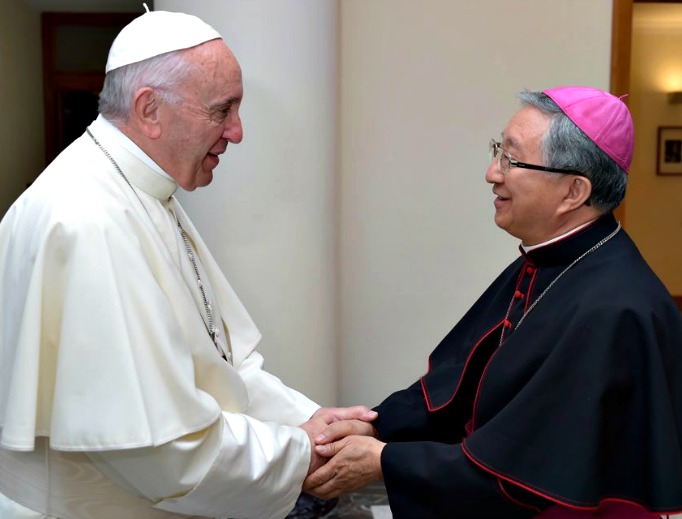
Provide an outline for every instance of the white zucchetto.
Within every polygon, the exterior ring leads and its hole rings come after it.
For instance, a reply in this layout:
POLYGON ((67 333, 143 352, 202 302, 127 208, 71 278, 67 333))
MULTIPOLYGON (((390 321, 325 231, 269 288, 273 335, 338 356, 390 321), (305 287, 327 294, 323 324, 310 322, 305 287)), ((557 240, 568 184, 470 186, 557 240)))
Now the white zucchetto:
POLYGON ((105 69, 106 73, 112 70, 166 53, 193 47, 214 39, 220 39, 221 35, 212 27, 197 17, 183 13, 163 11, 151 11, 144 14, 135 19, 123 28, 112 43, 105 69))

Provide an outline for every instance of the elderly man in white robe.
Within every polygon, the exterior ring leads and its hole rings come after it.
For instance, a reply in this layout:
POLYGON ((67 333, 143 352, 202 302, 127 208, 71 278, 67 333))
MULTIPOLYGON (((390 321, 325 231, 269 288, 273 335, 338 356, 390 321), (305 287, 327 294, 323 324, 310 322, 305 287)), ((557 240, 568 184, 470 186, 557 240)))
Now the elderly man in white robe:
POLYGON ((0 224, 0 518, 35 517, 117 519, 163 519, 180 517, 283 518, 294 506, 305 476, 324 462, 311 450, 312 438, 332 421, 350 418, 371 419, 377 414, 364 407, 322 408, 262 369, 264 359, 254 350, 261 336, 174 195, 178 186, 189 191, 208 184, 228 144, 242 141, 242 127, 238 112, 242 95, 241 67, 218 33, 198 18, 181 13, 147 12, 123 29, 110 49, 98 118, 40 176, 13 205, 0 224))

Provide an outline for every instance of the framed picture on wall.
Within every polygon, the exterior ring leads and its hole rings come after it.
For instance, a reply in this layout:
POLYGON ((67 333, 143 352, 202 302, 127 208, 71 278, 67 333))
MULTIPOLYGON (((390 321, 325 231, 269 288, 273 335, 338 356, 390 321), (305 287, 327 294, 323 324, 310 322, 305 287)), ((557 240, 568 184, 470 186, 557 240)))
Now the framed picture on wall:
POLYGON ((657 175, 682 175, 682 126, 660 126, 658 129, 657 175))

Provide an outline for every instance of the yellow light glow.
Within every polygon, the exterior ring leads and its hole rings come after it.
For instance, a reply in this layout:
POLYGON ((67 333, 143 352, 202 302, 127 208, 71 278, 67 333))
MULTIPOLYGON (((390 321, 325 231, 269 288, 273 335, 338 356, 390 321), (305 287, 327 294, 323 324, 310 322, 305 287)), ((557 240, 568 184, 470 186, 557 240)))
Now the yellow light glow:
POLYGON ((682 67, 677 68, 671 68, 667 70, 663 71, 659 79, 661 87, 664 92, 669 92, 682 91, 682 67))

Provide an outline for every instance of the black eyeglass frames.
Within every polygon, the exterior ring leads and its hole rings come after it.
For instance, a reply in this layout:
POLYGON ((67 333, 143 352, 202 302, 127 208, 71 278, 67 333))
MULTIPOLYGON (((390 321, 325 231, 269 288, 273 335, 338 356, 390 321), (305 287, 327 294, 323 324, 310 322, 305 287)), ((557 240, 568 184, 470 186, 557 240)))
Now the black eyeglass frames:
POLYGON ((504 175, 513 167, 543 171, 557 173, 570 174, 582 176, 586 175, 576 171, 549 167, 526 163, 515 160, 501 145, 501 143, 491 139, 489 143, 489 157, 491 161, 497 158, 498 164, 498 168, 504 175))

